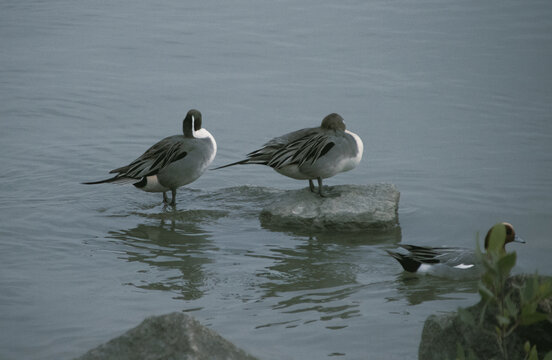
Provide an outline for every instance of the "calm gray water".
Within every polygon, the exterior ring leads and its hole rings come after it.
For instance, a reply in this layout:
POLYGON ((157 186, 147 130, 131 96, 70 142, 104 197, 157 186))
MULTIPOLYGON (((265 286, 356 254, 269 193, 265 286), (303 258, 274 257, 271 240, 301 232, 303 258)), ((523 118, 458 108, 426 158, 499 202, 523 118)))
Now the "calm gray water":
POLYGON ((474 303, 478 298, 473 281, 454 282, 430 277, 406 278, 397 263, 383 252, 401 243, 474 247, 476 236, 498 221, 511 221, 528 244, 511 246, 518 254, 517 272, 552 274, 552 31, 551 1, 319 1, 96 1, 5 1, 0 4, 0 149, 2 168, 0 194, 0 358, 5 359, 70 359, 138 324, 145 316, 183 310, 261 359, 376 359, 415 359, 425 317, 474 303), (181 120, 191 107, 201 109, 205 126, 216 138, 220 149, 213 166, 236 160, 278 134, 318 124, 327 113, 340 112, 350 129, 364 138, 364 160, 356 170, 326 180, 326 185, 392 182, 401 189, 400 228, 389 233, 332 233, 286 232, 262 227, 257 216, 264 203, 273 200, 272 189, 297 189, 308 185, 279 175, 267 168, 251 166, 212 171, 179 192, 177 210, 163 209, 160 194, 146 194, 128 186, 83 186, 79 182, 103 178, 109 170, 128 163, 161 138, 181 132, 181 120))

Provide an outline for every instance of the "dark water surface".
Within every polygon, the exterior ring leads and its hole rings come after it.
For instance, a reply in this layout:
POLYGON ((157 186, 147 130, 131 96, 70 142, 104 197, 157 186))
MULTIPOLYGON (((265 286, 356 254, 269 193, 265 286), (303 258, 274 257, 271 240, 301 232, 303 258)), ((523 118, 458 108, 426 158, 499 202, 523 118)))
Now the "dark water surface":
POLYGON ((552 274, 552 32, 552 3, 548 1, 311 1, 83 2, 55 1, 5 1, 0 4, 0 150, 2 166, 0 194, 0 357, 4 359, 70 359, 138 324, 145 316, 183 310, 261 359, 383 358, 415 360, 423 323, 427 315, 455 310, 477 301, 476 282, 404 276, 397 263, 383 252, 401 243, 474 247, 476 236, 498 221, 511 221, 528 244, 511 246, 519 253, 516 271, 552 274), (160 195, 140 192, 129 186, 83 186, 80 181, 101 179, 111 169, 128 163, 161 138, 181 132, 181 119, 192 106, 202 110, 204 125, 217 139, 219 152, 213 166, 237 160, 275 135, 318 124, 330 111, 342 114, 349 128, 364 138, 364 159, 358 168, 325 181, 329 185, 392 182, 401 190, 400 227, 388 233, 311 233, 262 228, 258 216, 262 206, 274 198, 274 189, 300 189, 308 184, 285 178, 267 168, 251 166, 210 171, 190 186, 179 191, 177 210, 163 209, 160 195))

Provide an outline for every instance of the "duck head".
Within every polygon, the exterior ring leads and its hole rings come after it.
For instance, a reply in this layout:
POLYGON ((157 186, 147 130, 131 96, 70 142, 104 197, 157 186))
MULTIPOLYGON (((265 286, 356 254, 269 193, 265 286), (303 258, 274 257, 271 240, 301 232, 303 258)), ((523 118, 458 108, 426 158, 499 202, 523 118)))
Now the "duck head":
POLYGON ((346 127, 343 119, 339 114, 335 113, 332 113, 328 115, 322 120, 321 127, 323 129, 334 130, 338 130, 345 131, 346 127))
POLYGON ((514 228, 511 224, 506 222, 502 222, 497 224, 490 229, 489 230, 486 235, 484 245, 485 249, 488 249, 490 238, 493 231, 499 231, 500 227, 502 226, 505 232, 505 237, 504 246, 510 242, 514 242, 525 243, 525 241, 516 235, 514 228))
POLYGON ((202 127, 202 116, 200 111, 195 109, 190 109, 187 114, 183 121, 183 132, 185 137, 194 137, 194 132, 200 130, 202 127))

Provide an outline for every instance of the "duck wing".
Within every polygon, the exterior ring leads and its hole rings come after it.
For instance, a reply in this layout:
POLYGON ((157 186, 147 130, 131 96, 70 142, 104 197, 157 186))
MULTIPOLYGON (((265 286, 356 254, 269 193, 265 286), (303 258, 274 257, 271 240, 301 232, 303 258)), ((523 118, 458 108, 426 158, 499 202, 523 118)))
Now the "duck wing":
POLYGON ((291 165, 301 166, 306 163, 314 163, 322 156, 328 152, 335 144, 332 139, 330 133, 319 128, 309 128, 290 133, 274 139, 268 142, 261 148, 248 154, 248 159, 247 163, 253 163, 267 165, 273 168, 278 169, 291 165))
POLYGON ((421 263, 431 264, 435 264, 443 262, 448 260, 452 257, 456 257, 461 251, 461 249, 452 247, 429 247, 413 245, 403 244, 399 244, 399 246, 405 249, 409 252, 408 256, 413 259, 421 263))
POLYGON ((122 178, 127 178, 138 179, 147 176, 155 175, 161 170, 173 162, 183 159, 187 154, 184 137, 179 135, 168 137, 160 141, 148 149, 145 153, 128 165, 110 171, 110 173, 118 173, 117 177, 122 178))

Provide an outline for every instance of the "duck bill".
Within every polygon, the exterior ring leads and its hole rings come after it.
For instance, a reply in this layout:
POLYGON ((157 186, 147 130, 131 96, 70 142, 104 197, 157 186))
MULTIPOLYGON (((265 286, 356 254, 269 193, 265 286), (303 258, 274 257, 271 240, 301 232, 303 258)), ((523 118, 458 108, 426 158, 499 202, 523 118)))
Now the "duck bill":
POLYGON ((516 235, 515 236, 513 241, 516 242, 525 244, 526 242, 525 240, 520 237, 516 235))

